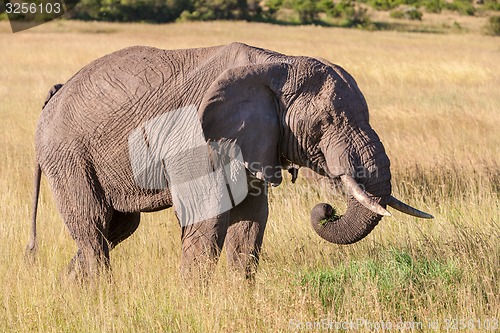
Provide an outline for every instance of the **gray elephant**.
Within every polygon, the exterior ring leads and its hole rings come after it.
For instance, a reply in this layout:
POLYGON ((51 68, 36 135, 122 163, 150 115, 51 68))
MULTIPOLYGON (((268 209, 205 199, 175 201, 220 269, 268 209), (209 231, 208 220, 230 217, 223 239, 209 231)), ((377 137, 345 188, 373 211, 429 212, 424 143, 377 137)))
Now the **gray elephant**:
POLYGON ((328 204, 320 204, 312 209, 311 221, 316 232, 327 241, 340 244, 354 243, 367 236, 387 212, 387 205, 411 215, 426 218, 432 217, 391 197, 390 163, 380 139, 370 125, 367 104, 354 79, 343 69, 322 59, 289 56, 239 43, 223 46, 181 50, 165 50, 140 46, 127 48, 102 57, 84 67, 64 84, 55 86, 47 98, 36 130, 36 154, 35 193, 32 224, 32 238, 27 250, 34 251, 36 243, 36 213, 41 172, 46 175, 58 208, 79 249, 69 267, 85 274, 94 274, 109 266, 109 251, 133 233, 139 225, 140 213, 160 210, 174 206, 178 218, 182 200, 189 200, 190 206, 183 214, 194 221, 182 223, 182 271, 189 271, 199 263, 215 264, 225 243, 229 265, 252 276, 256 268, 268 216, 267 185, 278 186, 282 180, 281 171, 292 165, 306 167, 343 184, 349 194, 347 212, 338 218, 328 204), (230 146, 239 153, 231 154, 202 146, 208 143, 230 146), (216 154, 232 166, 223 173, 213 158, 216 154), (214 197, 218 198, 209 204, 211 214, 195 207, 214 197), (233 188, 217 179, 226 179, 228 174, 237 175, 233 188), (179 170, 185 182, 174 183, 172 168, 179 170), (163 154, 142 159, 152 146, 163 154), (204 198, 192 200, 182 193, 194 193, 204 198), (246 189, 237 195, 227 195, 237 187, 246 189), (210 179, 215 185, 207 186, 203 179, 210 179))

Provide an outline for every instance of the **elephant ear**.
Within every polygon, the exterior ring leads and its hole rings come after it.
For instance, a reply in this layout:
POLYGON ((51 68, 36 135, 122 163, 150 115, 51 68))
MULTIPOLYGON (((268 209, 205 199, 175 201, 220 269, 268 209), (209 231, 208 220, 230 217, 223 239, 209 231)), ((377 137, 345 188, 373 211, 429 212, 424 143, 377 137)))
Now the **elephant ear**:
POLYGON ((201 122, 206 140, 217 141, 223 139, 231 140, 240 147, 247 169, 258 178, 269 182, 275 186, 281 184, 280 144, 281 129, 279 115, 281 89, 287 78, 288 72, 288 65, 281 63, 255 64, 229 69, 223 72, 212 84, 203 98, 200 110, 201 122))

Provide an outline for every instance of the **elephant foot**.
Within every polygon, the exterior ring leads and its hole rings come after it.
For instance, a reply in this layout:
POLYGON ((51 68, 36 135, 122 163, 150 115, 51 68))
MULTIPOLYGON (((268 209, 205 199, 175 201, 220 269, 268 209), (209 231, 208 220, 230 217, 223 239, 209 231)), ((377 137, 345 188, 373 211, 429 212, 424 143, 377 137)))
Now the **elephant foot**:
POLYGON ((210 281, 215 271, 220 254, 220 250, 215 246, 205 248, 192 248, 188 249, 184 248, 181 257, 180 273, 182 281, 188 285, 195 284, 205 284, 210 281))
POLYGON ((197 223, 182 227, 181 241, 182 243, 181 266, 180 268, 182 281, 203 281, 208 282, 212 276, 218 262, 225 238, 229 216, 227 212, 216 217, 197 223))
POLYGON ((262 223, 251 221, 240 221, 233 224, 229 227, 225 245, 227 257, 228 266, 232 271, 237 273, 241 276, 250 281, 253 281, 258 269, 260 253, 262 243, 264 228, 264 223, 262 223))
POLYGON ((256 273, 257 273, 259 260, 257 256, 253 254, 239 253, 228 253, 228 267, 232 272, 240 277, 242 277, 247 281, 251 283, 254 282, 256 273))
POLYGON ((65 279, 69 280, 74 282, 81 283, 91 282, 97 280, 97 278, 101 277, 108 281, 112 281, 112 276, 110 267, 109 262, 109 258, 98 259, 93 256, 84 256, 80 249, 75 256, 71 260, 66 269, 65 275, 65 279), (88 260, 87 257, 93 258, 88 260))

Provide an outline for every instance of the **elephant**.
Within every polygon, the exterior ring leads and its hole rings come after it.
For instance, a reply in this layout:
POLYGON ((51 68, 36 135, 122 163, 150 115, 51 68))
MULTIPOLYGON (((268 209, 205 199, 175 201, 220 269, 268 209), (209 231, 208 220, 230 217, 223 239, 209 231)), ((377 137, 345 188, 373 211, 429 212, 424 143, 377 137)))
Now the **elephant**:
POLYGON ((282 181, 282 171, 288 169, 296 179, 296 168, 307 167, 343 186, 348 194, 347 210, 343 216, 334 215, 331 205, 321 203, 312 209, 311 222, 319 236, 331 243, 350 244, 366 237, 384 216, 388 216, 387 205, 421 219, 432 216, 409 206, 391 195, 390 161, 378 136, 370 125, 367 103, 354 78, 341 67, 321 58, 290 56, 236 42, 228 45, 180 50, 166 50, 143 46, 129 47, 104 56, 85 66, 65 83, 54 86, 47 97, 37 126, 35 138, 36 163, 31 238, 27 251, 34 252, 36 247, 36 216, 41 174, 46 176, 58 209, 78 249, 69 266, 71 271, 92 276, 110 268, 109 251, 134 233, 139 225, 141 212, 151 212, 173 207, 181 225, 181 272, 191 274, 195 268, 207 264, 209 272, 216 263, 225 244, 229 266, 249 277, 255 275, 268 215, 267 186, 278 186, 282 181), (204 181, 237 175, 235 186, 217 180, 208 187, 204 181), (220 174, 214 154, 232 166, 220 174), (172 168, 177 168, 187 181, 175 183, 172 168), (212 147, 225 145, 239 152, 231 154, 212 147), (152 149, 163 153, 148 159, 142 159, 152 149), (236 188, 243 189, 238 195, 227 195, 236 188), (210 208, 197 209, 211 199, 210 208), (182 209, 182 200, 188 200, 190 207, 182 209))

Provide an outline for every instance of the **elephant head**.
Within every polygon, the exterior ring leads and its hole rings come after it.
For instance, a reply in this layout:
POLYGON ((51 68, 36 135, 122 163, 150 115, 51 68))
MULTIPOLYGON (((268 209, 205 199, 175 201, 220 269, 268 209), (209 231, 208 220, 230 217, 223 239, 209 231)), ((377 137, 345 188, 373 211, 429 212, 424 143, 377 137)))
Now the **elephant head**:
POLYGON ((314 230, 327 241, 340 244, 354 243, 369 234, 383 216, 391 214, 384 208, 388 205, 409 214, 425 218, 433 217, 408 206, 391 196, 391 182, 390 163, 380 139, 370 125, 367 104, 354 79, 343 69, 326 61, 307 57, 288 57, 277 54, 267 54, 264 61, 229 69, 223 72, 209 88, 202 102, 201 117, 206 138, 215 140, 223 138, 233 140, 241 147, 247 168, 256 176, 275 185, 281 184, 281 161, 287 160, 300 166, 306 166, 336 181, 342 181, 349 195, 347 209, 343 216, 334 216, 331 206, 324 204, 317 205, 311 212, 311 220, 314 230))

